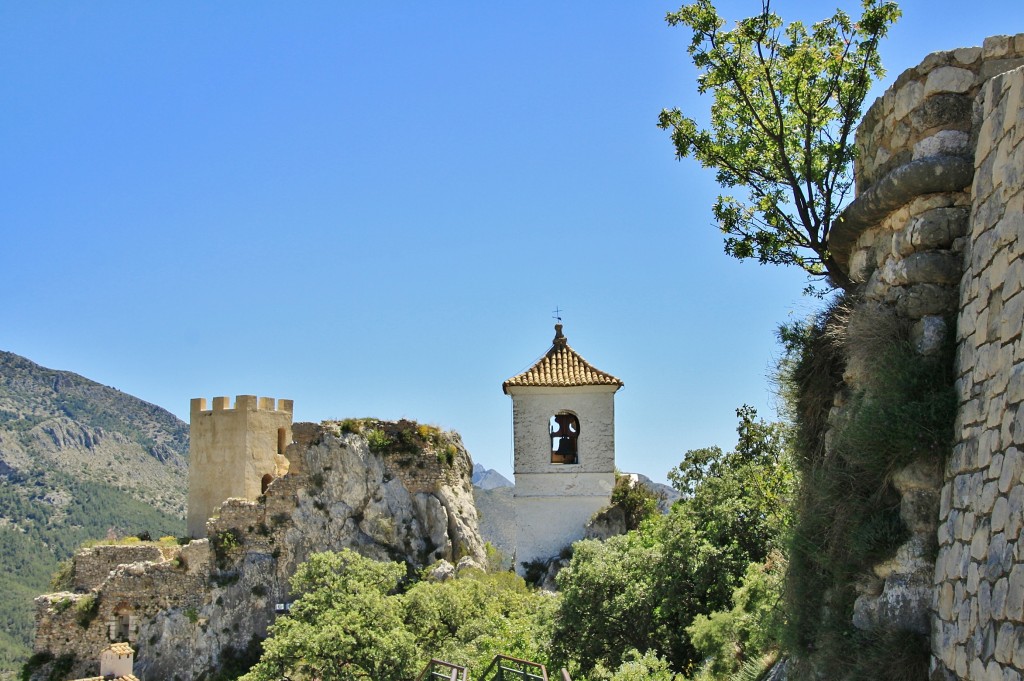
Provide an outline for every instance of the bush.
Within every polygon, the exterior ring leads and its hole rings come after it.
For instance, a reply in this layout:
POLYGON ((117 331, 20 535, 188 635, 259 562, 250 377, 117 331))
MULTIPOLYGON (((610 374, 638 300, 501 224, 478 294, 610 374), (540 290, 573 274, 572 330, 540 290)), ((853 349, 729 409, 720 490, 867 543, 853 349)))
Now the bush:
POLYGON ((636 530, 645 519, 657 513, 662 496, 656 493, 645 485, 639 482, 635 482, 628 476, 616 474, 615 481, 611 496, 611 505, 620 507, 624 511, 628 530, 636 530))
POLYGON ((82 628, 87 628, 98 614, 99 608, 99 597, 94 593, 90 593, 79 599, 75 604, 75 610, 76 620, 82 628))
POLYGON ((69 557, 59 563, 58 568, 51 576, 50 585, 53 591, 63 591, 70 590, 73 584, 73 573, 74 567, 73 558, 69 557))
POLYGON ((366 437, 370 450, 377 453, 382 452, 388 448, 393 442, 392 438, 383 430, 379 428, 375 428, 366 432, 366 437))

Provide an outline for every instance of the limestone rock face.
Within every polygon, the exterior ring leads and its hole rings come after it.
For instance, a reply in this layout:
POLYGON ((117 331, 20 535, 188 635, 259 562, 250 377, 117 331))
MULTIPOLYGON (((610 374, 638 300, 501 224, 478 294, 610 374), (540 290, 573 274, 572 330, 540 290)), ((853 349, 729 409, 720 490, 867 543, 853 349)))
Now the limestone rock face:
MULTIPOLYGON (((485 558, 470 484, 472 463, 457 434, 405 422, 376 422, 358 427, 377 434, 374 449, 365 435, 343 431, 342 423, 295 424, 295 442, 287 450, 289 473, 273 481, 259 500, 227 499, 207 525, 208 539, 195 540, 183 547, 123 552, 126 564, 112 565, 111 549, 77 558, 90 568, 76 571, 88 576, 89 594, 54 594, 38 597, 36 652, 75 656, 73 673, 80 677, 97 674, 99 651, 113 639, 128 639, 136 650, 135 674, 141 679, 196 679, 219 667, 226 655, 258 654, 257 644, 277 615, 287 610, 293 599, 288 581, 298 565, 315 552, 350 548, 371 558, 404 562, 412 572, 441 560, 461 565, 484 564, 485 558), (95 600, 93 619, 82 625, 81 608, 73 605, 87 596, 95 600)), ((44 665, 33 678, 45 678, 49 670, 44 665)))
POLYGON ((468 476, 468 456, 460 444, 458 461, 438 464, 437 457, 428 451, 414 461, 400 461, 396 455, 372 453, 366 439, 356 434, 332 434, 329 428, 302 453, 304 475, 311 483, 296 493, 296 509, 290 514, 291 526, 285 533, 285 545, 297 563, 324 546, 352 548, 367 556, 380 560, 403 560, 413 565, 424 566, 442 558, 454 562, 465 555, 483 560, 483 543, 478 532, 476 512, 468 476))

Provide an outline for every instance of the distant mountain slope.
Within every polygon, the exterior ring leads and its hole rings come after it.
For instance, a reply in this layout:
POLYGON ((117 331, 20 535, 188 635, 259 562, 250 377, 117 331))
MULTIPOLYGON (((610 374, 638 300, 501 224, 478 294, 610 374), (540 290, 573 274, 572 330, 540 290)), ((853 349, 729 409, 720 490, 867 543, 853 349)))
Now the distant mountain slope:
POLYGON ((514 484, 494 469, 487 469, 477 462, 474 466, 472 476, 472 484, 477 487, 484 489, 492 489, 500 487, 512 487, 514 484))
POLYGON ((61 561, 86 539, 102 538, 111 530, 122 535, 148 531, 154 536, 183 534, 187 472, 188 426, 166 410, 72 373, 44 368, 18 355, 0 351, 0 594, 0 678, 28 655, 32 626, 32 598, 48 589, 49 578, 61 561))

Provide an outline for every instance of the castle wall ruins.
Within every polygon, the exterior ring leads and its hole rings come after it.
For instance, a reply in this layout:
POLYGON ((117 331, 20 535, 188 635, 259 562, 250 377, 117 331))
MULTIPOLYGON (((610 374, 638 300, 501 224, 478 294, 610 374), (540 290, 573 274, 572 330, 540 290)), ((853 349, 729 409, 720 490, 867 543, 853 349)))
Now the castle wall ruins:
MULTIPOLYGON (((860 595, 853 620, 861 628, 887 626, 931 633, 932 680, 1024 680, 1024 345, 1020 336, 1024 320, 1024 126, 1024 35, 989 37, 982 46, 935 53, 898 77, 893 86, 872 106, 858 130, 857 197, 834 228, 829 247, 857 284, 858 315, 873 306, 887 308, 908 324, 918 352, 936 353, 948 333, 955 333, 957 348, 955 365, 958 406, 953 452, 942 472, 920 465, 897 474, 895 483, 902 495, 901 515, 914 535, 891 562, 875 571, 882 583, 860 595)), ((848 365, 844 383, 856 388, 859 367, 848 365)))

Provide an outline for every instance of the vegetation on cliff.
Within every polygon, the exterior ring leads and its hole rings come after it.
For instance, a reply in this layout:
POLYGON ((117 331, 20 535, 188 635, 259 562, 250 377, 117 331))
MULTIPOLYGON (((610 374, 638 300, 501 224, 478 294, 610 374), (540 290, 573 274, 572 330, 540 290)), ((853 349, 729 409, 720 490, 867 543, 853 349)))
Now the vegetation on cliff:
POLYGON ((927 635, 888 629, 864 631, 853 625, 853 609, 860 585, 873 566, 891 557, 910 535, 901 512, 901 498, 894 486, 894 473, 914 462, 938 468, 950 451, 955 410, 951 342, 935 355, 920 355, 909 341, 906 327, 890 316, 868 316, 862 309, 860 327, 848 325, 849 302, 840 300, 808 324, 798 324, 783 330, 789 370, 785 377, 798 426, 795 461, 803 481, 796 501, 787 586, 787 646, 802 663, 791 670, 795 678, 893 679, 925 678, 929 652, 927 635), (841 389, 842 375, 852 367, 861 374, 856 391, 845 395, 841 389), (837 393, 844 406, 839 413, 833 411, 837 393))

